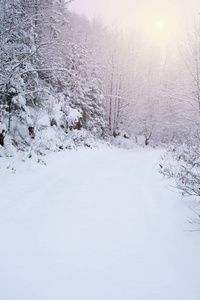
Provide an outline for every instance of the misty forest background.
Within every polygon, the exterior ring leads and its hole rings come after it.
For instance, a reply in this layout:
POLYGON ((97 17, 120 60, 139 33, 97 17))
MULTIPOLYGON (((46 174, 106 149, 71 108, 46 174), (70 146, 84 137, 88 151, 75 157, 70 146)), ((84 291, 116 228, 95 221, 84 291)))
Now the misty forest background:
POLYGON ((161 146, 167 149, 160 162, 160 172, 167 176, 175 178, 178 186, 184 194, 200 195, 199 180, 199 172, 200 162, 199 157, 200 83, 200 34, 198 21, 191 26, 185 26, 185 33, 178 43, 170 43, 164 51, 133 29, 122 31, 116 23, 111 30, 106 27, 100 19, 89 20, 69 10, 71 1, 57 0, 0 0, 0 117, 1 129, 7 130, 7 144, 0 149, 1 156, 11 156, 21 151, 40 157, 48 151, 57 151, 81 146, 92 147, 100 141, 126 147, 137 144, 156 147, 161 146))

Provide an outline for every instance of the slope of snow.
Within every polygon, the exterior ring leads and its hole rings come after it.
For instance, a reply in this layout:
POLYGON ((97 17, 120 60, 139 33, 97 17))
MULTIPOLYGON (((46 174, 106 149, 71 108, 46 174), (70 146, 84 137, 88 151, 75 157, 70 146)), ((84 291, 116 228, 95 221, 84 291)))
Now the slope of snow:
POLYGON ((0 158, 1 167, 0 172, 1 191, 0 202, 0 299, 5 300, 131 300, 200 300, 200 295, 200 237, 198 233, 192 233, 185 231, 191 229, 187 221, 189 210, 186 204, 177 193, 173 193, 169 187, 173 182, 165 179, 157 173, 157 161, 159 157, 159 150, 121 150, 115 149, 83 150, 69 151, 49 155, 47 166, 32 163, 14 166, 18 170, 11 173, 12 167, 6 168, 7 163, 0 158))

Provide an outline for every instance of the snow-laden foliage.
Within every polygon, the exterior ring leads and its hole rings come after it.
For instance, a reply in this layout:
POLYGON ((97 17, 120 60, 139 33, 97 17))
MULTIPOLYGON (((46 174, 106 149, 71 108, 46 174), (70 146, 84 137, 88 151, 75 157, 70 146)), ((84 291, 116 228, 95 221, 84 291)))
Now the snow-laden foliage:
POLYGON ((199 197, 200 195, 200 148, 198 144, 193 146, 184 144, 185 145, 177 146, 176 145, 168 147, 166 151, 162 156, 160 161, 159 170, 164 176, 171 177, 175 179, 178 189, 181 191, 183 195, 191 195, 199 197))
POLYGON ((19 151, 32 151, 43 154, 47 150, 57 151, 59 149, 71 148, 81 145, 92 147, 96 140, 104 138, 108 133, 106 129, 107 125, 104 107, 104 97, 98 85, 98 78, 89 71, 93 68, 88 68, 89 50, 77 44, 75 40, 69 41, 70 27, 68 23, 68 12, 66 8, 66 1, 45 1, 3 0, 0 5, 2 30, 0 36, 0 57, 1 61, 0 72, 0 122, 8 131, 5 141, 5 149, 1 150, 1 155, 13 155, 14 151, 9 151, 13 146, 19 151))

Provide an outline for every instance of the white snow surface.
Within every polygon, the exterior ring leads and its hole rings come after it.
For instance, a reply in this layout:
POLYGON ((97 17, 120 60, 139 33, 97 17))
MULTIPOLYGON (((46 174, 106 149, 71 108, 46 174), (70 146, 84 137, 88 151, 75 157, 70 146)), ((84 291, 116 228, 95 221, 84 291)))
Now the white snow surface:
POLYGON ((174 181, 162 177, 157 171, 157 163, 161 150, 142 149, 128 150, 103 148, 105 149, 84 149, 54 153, 47 157, 47 166, 37 164, 30 159, 30 162, 12 164, 11 158, 0 158, 0 182, 1 186, 0 207, 0 299, 5 300, 200 300, 200 232, 188 232, 192 227, 186 220, 191 213, 186 202, 176 193, 171 191, 170 186, 174 181))

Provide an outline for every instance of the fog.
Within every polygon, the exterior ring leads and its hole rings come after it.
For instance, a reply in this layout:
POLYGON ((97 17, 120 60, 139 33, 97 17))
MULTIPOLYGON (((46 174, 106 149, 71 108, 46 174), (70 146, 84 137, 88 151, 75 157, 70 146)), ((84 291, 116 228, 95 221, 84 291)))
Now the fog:
POLYGON ((151 18, 156 15, 162 15, 166 18, 188 18, 192 15, 196 13, 200 12, 200 2, 196 0, 139 0, 114 0, 74 0, 70 5, 70 9, 75 11, 86 16, 91 19, 94 17, 99 17, 110 27, 114 21, 118 20, 122 27, 135 26, 136 23, 144 22, 145 18, 151 18))

